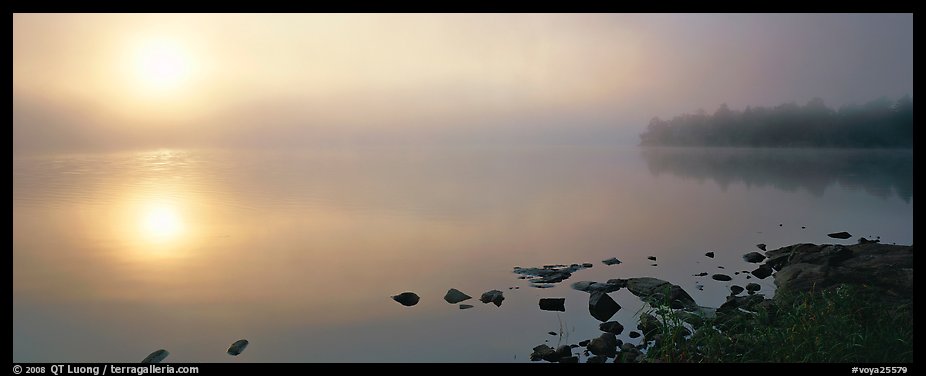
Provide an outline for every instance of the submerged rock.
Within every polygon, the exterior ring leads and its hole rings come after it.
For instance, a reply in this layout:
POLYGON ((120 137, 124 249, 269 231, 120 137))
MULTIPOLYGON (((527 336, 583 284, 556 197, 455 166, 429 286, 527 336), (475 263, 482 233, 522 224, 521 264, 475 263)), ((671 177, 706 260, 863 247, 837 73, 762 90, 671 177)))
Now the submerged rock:
POLYGON ((831 233, 827 235, 829 237, 839 239, 847 239, 851 237, 852 235, 847 232, 843 231, 841 232, 831 233))
POLYGON ((153 352, 143 359, 141 363, 145 364, 160 363, 164 359, 170 354, 167 350, 160 349, 153 352))
POLYGON ((712 274, 712 279, 719 281, 731 281, 732 279, 733 278, 728 275, 722 274, 714 274, 713 276, 712 274))
POLYGON ((743 256, 743 260, 750 263, 757 263, 762 261, 767 257, 757 252, 751 252, 744 255, 743 256))
POLYGON ((414 306, 419 302, 420 298, 418 295, 412 292, 405 292, 391 297, 395 300, 395 301, 405 306, 414 306))
POLYGON ((240 339, 232 344, 227 350, 228 355, 236 356, 240 354, 248 346, 249 342, 245 339, 240 339))
POLYGON ((546 311, 557 311, 564 312, 565 310, 564 304, 565 298, 541 298, 539 301, 539 309, 546 311))
POLYGON ((621 324, 616 321, 610 321, 608 322, 602 323, 599 325, 599 329, 604 332, 612 333, 616 335, 621 334, 624 328, 621 324))
POLYGON ((452 288, 444 295, 444 300, 451 304, 459 303, 466 300, 470 299, 472 297, 454 288, 452 288))
POLYGON ((760 243, 756 245, 760 250, 765 251, 766 251, 766 244, 762 243, 760 243))
POLYGON ((493 303, 499 307, 504 299, 502 291, 496 290, 490 290, 490 291, 483 293, 480 298, 480 301, 484 303, 493 303))
POLYGON ((459 309, 467 309, 472 308, 475 306, 468 304, 460 304, 459 307, 459 309))
POLYGON ((600 321, 604 322, 609 320, 621 307, 621 306, 605 293, 601 292, 594 292, 590 295, 589 302, 589 311, 592 316, 600 321))
POLYGON ((710 257, 708 258, 713 258, 715 257, 715 253, 713 252, 708 252, 704 254, 706 255, 704 256, 710 257))
POLYGON ((606 265, 613 265, 622 263, 621 261, 614 257, 608 259, 601 261, 606 265))

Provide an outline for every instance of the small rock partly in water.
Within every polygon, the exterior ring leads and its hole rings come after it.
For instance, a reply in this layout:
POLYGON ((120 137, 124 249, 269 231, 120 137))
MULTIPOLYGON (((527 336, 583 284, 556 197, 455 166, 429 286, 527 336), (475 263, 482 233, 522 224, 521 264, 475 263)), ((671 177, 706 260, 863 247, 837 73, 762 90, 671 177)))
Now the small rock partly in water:
POLYGON ((140 363, 147 364, 160 363, 164 359, 170 354, 167 350, 160 349, 153 352, 143 359, 140 363))
POLYGON ((528 286, 535 288, 540 288, 542 289, 556 287, 554 286, 556 285, 547 283, 541 284, 532 283, 528 286))
POLYGON ((654 256, 650 256, 646 258, 653 261, 656 261, 656 257, 654 256))
POLYGON ((732 280, 732 277, 729 276, 724 274, 714 274, 713 276, 712 274, 712 279, 719 281, 728 281, 732 280))
POLYGON ((713 258, 715 257, 715 253, 713 252, 708 252, 704 254, 706 255, 704 256, 710 257, 708 258, 713 258))
POLYGON ((480 298, 480 301, 484 303, 493 303, 499 307, 504 299, 502 291, 497 290, 490 290, 490 291, 483 293, 480 298))
POLYGON ((593 267, 593 264, 591 263, 583 263, 581 266, 585 268, 589 268, 593 267))
POLYGON ((547 333, 552 336, 556 336, 558 334, 556 333, 557 332, 551 331, 547 333))
POLYGON ((654 263, 652 264, 651 265, 651 266, 656 267, 659 265, 655 263, 654 263))
POLYGON ((858 240, 858 244, 865 244, 880 243, 880 240, 876 239, 870 240, 864 237, 860 237, 858 240))
POLYGON ((723 266, 718 266, 717 268, 721 269, 725 269, 725 267, 723 266))
MULTIPOLYGON (((469 299, 472 297, 454 288, 450 288, 444 297, 444 300, 451 304, 456 304, 469 299)), ((508 288, 511 289, 511 287, 508 288)))
POLYGON ((565 310, 564 304, 565 298, 541 298, 539 301, 539 309, 546 311, 557 311, 564 312, 565 310))
POLYGON ((756 245, 760 250, 765 251, 766 251, 766 244, 762 243, 760 243, 756 245))
POLYGON ((852 235, 847 232, 843 231, 841 232, 831 233, 826 236, 828 236, 832 238, 841 239, 847 239, 851 237, 852 235))
POLYGON ((468 304, 460 304, 459 307, 459 309, 467 309, 472 308, 475 306, 468 304))
POLYGON ((610 321, 608 322, 604 322, 599 325, 599 329, 604 332, 612 333, 616 335, 621 334, 624 328, 621 324, 616 321, 610 321))
POLYGON ((710 273, 704 272, 700 272, 702 273, 694 274, 693 276, 701 277, 706 276, 710 273))
POLYGON ((751 274, 755 276, 760 279, 762 279, 766 278, 772 274, 772 268, 766 264, 760 265, 757 269, 752 271, 751 274))
POLYGON ((621 261, 614 257, 608 259, 601 261, 606 265, 613 265, 622 263, 621 261))
POLYGON ((405 292, 391 297, 396 301, 404 306, 414 306, 419 302, 420 298, 418 295, 412 292, 405 292))
POLYGON ((589 311, 592 316, 600 321, 605 322, 609 320, 621 307, 621 306, 605 293, 601 292, 595 292, 590 295, 589 302, 589 311))
POLYGON ((741 273, 738 271, 733 273, 735 274, 733 275, 738 275, 741 273))
POLYGON ((753 292, 757 291, 761 289, 761 287, 759 284, 755 283, 750 283, 746 285, 745 289, 748 291, 753 292))
POLYGON ((744 288, 740 286, 736 285, 734 285, 730 287, 730 288, 732 295, 736 295, 744 291, 744 288))
POLYGON ((240 339, 232 344, 227 350, 228 355, 236 356, 240 354, 248 346, 249 342, 245 339, 240 339))
POLYGON ((637 338, 641 336, 642 335, 638 332, 636 331, 632 331, 628 333, 628 336, 631 338, 637 338))
POLYGON ((533 348, 533 352, 530 356, 530 361, 537 361, 541 360, 554 361, 559 360, 555 350, 544 344, 542 344, 533 348))
POLYGON ((801 226, 801 229, 806 229, 806 226, 801 226))
POLYGON ((757 252, 751 252, 744 255, 743 256, 743 260, 750 263, 757 263, 762 261, 767 257, 757 252))

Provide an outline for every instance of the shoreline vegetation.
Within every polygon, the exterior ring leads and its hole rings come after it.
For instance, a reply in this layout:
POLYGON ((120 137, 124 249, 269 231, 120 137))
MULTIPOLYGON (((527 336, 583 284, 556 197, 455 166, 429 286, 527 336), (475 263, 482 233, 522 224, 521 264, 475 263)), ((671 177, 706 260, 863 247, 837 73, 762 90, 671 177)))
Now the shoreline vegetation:
POLYGON ((834 109, 827 107, 821 99, 815 98, 802 106, 795 103, 787 103, 772 107, 748 107, 742 111, 731 110, 726 104, 722 104, 712 115, 701 110, 693 114, 684 114, 665 121, 656 116, 651 120, 645 132, 640 135, 640 146, 690 146, 735 147, 891 148, 913 149, 913 98, 908 95, 894 101, 883 97, 861 105, 849 105, 834 109))

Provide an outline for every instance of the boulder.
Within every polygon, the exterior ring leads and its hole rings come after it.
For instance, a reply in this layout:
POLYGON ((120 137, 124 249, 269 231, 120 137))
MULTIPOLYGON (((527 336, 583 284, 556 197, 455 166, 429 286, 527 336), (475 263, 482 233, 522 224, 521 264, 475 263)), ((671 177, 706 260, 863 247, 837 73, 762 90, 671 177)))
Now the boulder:
POLYGON ((757 252, 750 252, 744 255, 743 256, 743 260, 750 263, 758 263, 762 261, 767 257, 757 252))
POLYGON ((670 307, 678 309, 696 306, 694 299, 683 289, 679 286, 660 279, 648 277, 632 278, 627 280, 627 289, 632 293, 652 305, 660 305, 668 303, 670 307))
POLYGON ((612 333, 616 335, 621 334, 624 328, 621 324, 616 321, 610 321, 608 322, 604 322, 599 325, 599 329, 604 332, 612 333))
POLYGON ((766 264, 762 265, 760 265, 757 269, 752 271, 751 274, 760 279, 762 279, 766 278, 772 274, 772 268, 770 267, 766 264))
POLYGON ((606 265, 613 265, 622 263, 621 261, 614 257, 608 259, 601 261, 606 265))
POLYGON ((609 296, 605 293, 601 292, 594 292, 590 295, 589 302, 589 311, 592 316, 600 321, 604 322, 609 320, 621 307, 609 296))
POLYGON ((418 295, 412 292, 405 292, 391 297, 396 301, 404 306, 414 306, 419 302, 420 298, 418 295))
POLYGON ((743 287, 736 285, 734 285, 730 287, 730 288, 732 295, 737 295, 744 291, 744 289, 743 287))
POLYGON ((498 290, 490 290, 490 291, 483 293, 480 298, 480 301, 487 304, 491 302, 500 307, 504 299, 505 299, 502 292, 498 290))
POLYGON ((590 352, 595 355, 611 357, 616 354, 618 344, 616 337, 613 333, 603 333, 600 337, 592 339, 589 343, 587 347, 590 352))
POLYGON ((444 300, 451 304, 456 304, 469 299, 472 297, 454 288, 452 288, 444 295, 444 300))

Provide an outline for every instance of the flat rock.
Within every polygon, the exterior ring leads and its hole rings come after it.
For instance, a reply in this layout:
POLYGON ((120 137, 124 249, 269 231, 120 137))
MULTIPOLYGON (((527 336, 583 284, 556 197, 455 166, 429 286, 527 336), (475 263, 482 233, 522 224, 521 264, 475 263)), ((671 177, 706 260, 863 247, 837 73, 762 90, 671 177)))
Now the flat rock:
POLYGON ((396 301, 404 306, 414 306, 419 302, 420 298, 418 295, 412 292, 405 292, 391 297, 396 301))
POLYGON ((502 291, 496 290, 490 290, 490 291, 483 293, 480 298, 480 301, 487 304, 490 303, 494 303, 495 305, 500 307, 504 298, 502 291))
POLYGON ((649 277, 643 277, 641 278, 632 278, 627 280, 627 289, 632 293, 652 305, 660 305, 668 303, 670 307, 676 309, 696 306, 694 299, 681 287, 660 279, 649 277))
POLYGON ((593 267, 593 264, 591 263, 583 263, 581 266, 585 268, 589 268, 593 267))
POLYGON ((622 263, 620 260, 614 257, 608 259, 601 261, 606 265, 613 265, 622 263))
POLYGON ((243 352, 248 345, 249 341, 245 339, 240 339, 232 344, 227 350, 228 355, 236 356, 243 352))
POLYGON ((167 350, 160 349, 153 352, 143 359, 140 363, 147 364, 160 363, 164 359, 170 354, 167 350))
POLYGON ((757 263, 762 261, 767 257, 757 252, 750 252, 744 255, 743 256, 743 260, 750 263, 757 263))
POLYGON ((599 325, 599 329, 604 332, 612 333, 616 335, 621 334, 624 328, 621 324, 616 321, 610 321, 608 322, 604 322, 599 325))
POLYGON ((460 304, 459 307, 459 309, 467 309, 472 308, 475 306, 468 304, 460 304))
POLYGON ((847 239, 852 237, 853 236, 849 233, 844 231, 840 232, 839 232, 827 234, 828 237, 839 239, 847 239))
POLYGON ((539 301, 539 309, 546 311, 557 311, 564 312, 565 310, 564 304, 565 298, 541 298, 539 301))
POLYGON ((733 278, 728 275, 722 274, 714 274, 713 276, 712 274, 712 279, 719 281, 731 281, 732 279, 733 278))
POLYGON ((444 297, 444 300, 451 304, 456 304, 469 299, 472 297, 454 288, 450 288, 444 297))
POLYGON ((590 293, 597 292, 602 292, 606 293, 613 292, 618 290, 623 287, 618 284, 609 282, 607 283, 603 283, 591 281, 579 281, 571 285, 573 289, 581 291, 590 293))
POLYGON ((594 292, 590 295, 589 302, 589 311, 592 316, 598 320, 604 322, 608 321, 621 307, 621 306, 605 293, 601 292, 594 292))

